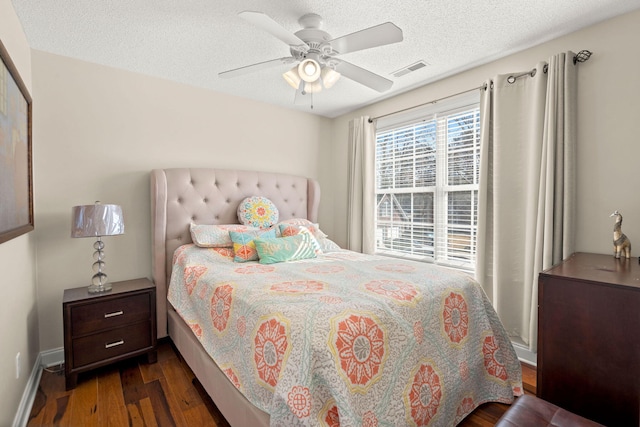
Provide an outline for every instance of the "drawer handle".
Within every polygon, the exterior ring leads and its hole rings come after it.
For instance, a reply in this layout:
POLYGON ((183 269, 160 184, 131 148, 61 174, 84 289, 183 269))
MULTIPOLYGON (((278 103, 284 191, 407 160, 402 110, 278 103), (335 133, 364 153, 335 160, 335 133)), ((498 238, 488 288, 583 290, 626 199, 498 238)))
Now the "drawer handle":
POLYGON ((119 340, 119 341, 111 343, 105 344, 105 349, 106 349, 118 346, 124 344, 124 340, 119 340))
POLYGON ((122 315, 124 314, 122 310, 119 311, 110 313, 107 313, 103 316, 106 318, 114 317, 117 316, 122 315))

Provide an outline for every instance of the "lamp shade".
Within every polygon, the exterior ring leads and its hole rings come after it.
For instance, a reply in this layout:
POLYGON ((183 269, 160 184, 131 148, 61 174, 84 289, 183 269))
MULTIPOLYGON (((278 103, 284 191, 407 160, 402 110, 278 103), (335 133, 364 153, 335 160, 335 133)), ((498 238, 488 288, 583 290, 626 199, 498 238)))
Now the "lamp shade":
POLYGON ((287 83, 297 90, 299 88, 301 81, 297 71, 297 65, 290 70, 283 74, 283 77, 287 83))
POLYGON ((74 206, 72 209, 72 220, 71 237, 75 238, 117 235, 124 234, 124 224, 122 210, 119 205, 107 204, 101 204, 97 202, 93 205, 88 205, 74 206))
POLYGON ((320 76, 321 72, 321 68, 319 63, 313 59, 307 58, 302 61, 298 66, 298 71, 300 78, 306 82, 310 83, 316 81, 320 76))
POLYGON ((322 91, 322 86, 319 80, 317 81, 309 83, 310 82, 308 82, 304 84, 304 91, 307 93, 317 93, 322 91))
POLYGON ((332 87, 340 78, 341 74, 336 71, 328 66, 325 66, 322 70, 321 75, 324 87, 328 89, 332 87))

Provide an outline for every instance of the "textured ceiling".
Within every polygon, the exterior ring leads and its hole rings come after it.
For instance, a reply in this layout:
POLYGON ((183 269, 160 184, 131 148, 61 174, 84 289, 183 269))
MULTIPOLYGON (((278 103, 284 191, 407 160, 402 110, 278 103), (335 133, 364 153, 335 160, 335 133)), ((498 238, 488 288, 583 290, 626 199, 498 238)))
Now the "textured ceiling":
POLYGON ((11 0, 31 46, 35 49, 86 61, 141 73, 302 111, 333 117, 472 67, 485 63, 623 13, 640 8, 640 0, 401 0, 394 2, 388 0, 304 1, 280 0, 263 1, 255 0, 61 0, 51 1, 11 0), (231 79, 219 79, 218 72, 290 55, 288 45, 237 16, 243 10, 264 12, 288 30, 295 32, 301 28, 296 20, 305 13, 317 13, 323 17, 323 29, 334 38, 388 21, 403 29, 404 40, 399 43, 341 55, 340 58, 392 80, 394 84, 388 92, 380 93, 342 77, 333 87, 313 96, 313 110, 309 104, 294 105, 295 92, 280 76, 292 66, 284 65, 231 79), (390 73, 421 60, 430 65, 396 79, 390 73))

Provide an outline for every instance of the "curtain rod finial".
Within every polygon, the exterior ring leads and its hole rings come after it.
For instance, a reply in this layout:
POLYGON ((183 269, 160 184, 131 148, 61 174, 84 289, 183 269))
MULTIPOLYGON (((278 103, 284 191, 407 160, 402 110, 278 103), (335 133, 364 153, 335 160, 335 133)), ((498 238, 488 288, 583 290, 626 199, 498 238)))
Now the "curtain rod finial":
POLYGON ((587 61, 593 53, 591 51, 587 50, 581 50, 575 55, 573 59, 573 63, 575 64, 578 62, 582 62, 580 63, 587 61))

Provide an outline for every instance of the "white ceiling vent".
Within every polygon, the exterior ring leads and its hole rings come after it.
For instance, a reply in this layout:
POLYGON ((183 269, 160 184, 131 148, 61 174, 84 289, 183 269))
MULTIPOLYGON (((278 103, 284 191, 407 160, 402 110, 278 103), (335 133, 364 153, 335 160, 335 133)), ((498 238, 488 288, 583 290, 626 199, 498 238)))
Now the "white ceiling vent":
POLYGON ((428 65, 424 60, 421 60, 417 62, 408 66, 402 68, 392 73, 393 76, 397 78, 405 75, 411 72, 413 72, 425 67, 428 65))

